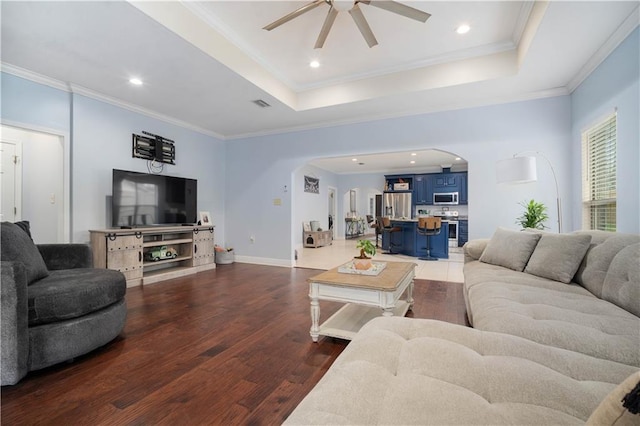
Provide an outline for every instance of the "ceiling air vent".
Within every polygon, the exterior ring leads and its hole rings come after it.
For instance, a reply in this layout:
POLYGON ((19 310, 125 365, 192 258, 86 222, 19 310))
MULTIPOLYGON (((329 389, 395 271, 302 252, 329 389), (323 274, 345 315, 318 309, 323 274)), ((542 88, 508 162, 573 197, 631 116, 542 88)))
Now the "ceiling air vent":
POLYGON ((269 104, 265 101, 261 99, 256 99, 258 100, 253 100, 252 102, 262 108, 270 107, 271 105, 269 104))

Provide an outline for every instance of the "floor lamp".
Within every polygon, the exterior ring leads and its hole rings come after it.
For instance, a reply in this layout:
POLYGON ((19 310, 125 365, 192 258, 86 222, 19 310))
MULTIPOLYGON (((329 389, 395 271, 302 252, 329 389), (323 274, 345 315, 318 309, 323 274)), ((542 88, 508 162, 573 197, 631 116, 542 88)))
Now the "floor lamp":
POLYGON ((558 224, 558 231, 562 234, 562 214, 558 183, 555 171, 552 164, 548 158, 539 152, 533 151, 525 151, 514 155, 513 158, 498 161, 496 166, 497 178, 498 183, 523 183, 537 181, 537 177, 536 156, 521 156, 524 154, 532 154, 537 155, 545 159, 549 165, 555 182, 557 204, 558 224))

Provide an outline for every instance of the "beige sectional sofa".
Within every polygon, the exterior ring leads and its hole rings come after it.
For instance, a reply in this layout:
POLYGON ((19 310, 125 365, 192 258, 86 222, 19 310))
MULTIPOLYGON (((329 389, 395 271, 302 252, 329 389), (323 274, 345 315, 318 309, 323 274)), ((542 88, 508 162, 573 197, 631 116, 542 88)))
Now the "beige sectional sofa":
MULTIPOLYGON (((566 239, 587 237, 589 244, 586 254, 580 255, 570 282, 562 282, 526 272, 536 252, 545 238, 559 236, 552 234, 539 234, 541 238, 532 253, 524 272, 485 262, 487 245, 500 243, 500 249, 514 251, 513 233, 506 231, 502 240, 473 240, 465 247, 464 288, 469 320, 474 328, 516 335, 540 343, 640 367, 640 236, 615 234, 595 231, 563 235, 566 239)), ((575 254, 570 245, 548 255, 543 264, 542 273, 548 275, 563 268, 568 268, 558 257, 575 254)), ((523 238, 531 238, 531 233, 522 232, 523 238)))
POLYGON ((640 383, 640 236, 594 232, 562 235, 517 232, 499 229, 491 240, 476 240, 465 245, 465 299, 472 328, 437 321, 405 318, 376 318, 364 326, 317 385, 286 420, 286 424, 581 424, 640 424, 640 417, 622 406, 621 398, 640 383))

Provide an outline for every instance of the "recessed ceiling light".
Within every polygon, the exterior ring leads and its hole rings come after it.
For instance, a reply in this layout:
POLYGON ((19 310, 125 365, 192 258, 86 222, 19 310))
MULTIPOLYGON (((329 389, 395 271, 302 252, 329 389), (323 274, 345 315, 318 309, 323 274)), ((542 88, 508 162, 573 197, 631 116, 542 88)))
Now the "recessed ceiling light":
POLYGON ((410 164, 414 164, 417 162, 415 160, 411 160, 410 163, 410 164))
POLYGON ((352 158, 352 162, 357 162, 358 161, 357 158, 352 158))
POLYGON ((411 153, 411 156, 417 156, 417 153, 413 152, 415 153, 411 153))
POLYGON ((461 24, 456 30, 457 33, 460 34, 465 34, 470 31, 470 26, 466 24, 461 24))
POLYGON ((321 65, 320 64, 317 60, 314 60, 310 62, 309 66, 313 68, 317 68, 321 65))
POLYGON ((142 80, 141 80, 138 78, 131 78, 129 81, 131 84, 136 85, 138 86, 143 84, 142 80))
POLYGON ((456 157, 455 159, 456 161, 460 161, 462 159, 460 157, 456 157))

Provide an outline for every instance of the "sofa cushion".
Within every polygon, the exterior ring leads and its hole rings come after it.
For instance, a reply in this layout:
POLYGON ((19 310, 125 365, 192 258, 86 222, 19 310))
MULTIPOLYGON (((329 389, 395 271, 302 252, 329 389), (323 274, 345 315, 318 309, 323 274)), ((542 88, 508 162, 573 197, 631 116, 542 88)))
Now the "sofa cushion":
POLYGON ((626 247, 619 251, 612 261, 606 275, 602 291, 602 298, 640 317, 640 242, 626 247))
POLYGON ((491 424, 583 424, 609 392, 637 369, 629 366, 535 343, 518 337, 481 331, 439 321, 398 317, 378 317, 367 323, 350 343, 315 387, 286 420, 284 424, 491 424))
POLYGON ((523 271, 541 235, 537 233, 522 232, 509 230, 504 228, 498 228, 488 243, 484 251, 480 257, 480 261, 486 263, 505 267, 517 271, 523 271))
POLYGON ((524 272, 535 275, 566 283, 571 282, 583 259, 590 245, 591 239, 591 235, 565 234, 552 234, 546 233, 542 235, 529 259, 524 272))
POLYGON ((36 246, 26 231, 22 228, 15 224, 8 222, 2 222, 0 232, 0 249, 2 261, 15 261, 23 263, 25 267, 28 286, 37 280, 42 278, 48 276, 48 271, 44 261, 36 246))
POLYGON ((464 262, 466 263, 475 260, 479 260, 487 245, 490 240, 488 239, 475 239, 465 243, 463 247, 464 257, 464 262))
POLYGON ((640 425, 640 414, 633 414, 628 409, 623 406, 623 398, 633 390, 636 386, 640 385, 640 372, 634 373, 608 394, 607 396, 599 405, 589 418, 587 422, 587 426, 603 426, 608 425, 625 426, 640 425))
POLYGON ((584 231, 576 234, 587 234, 592 235, 592 243, 575 277, 575 281, 583 286, 598 297, 602 297, 602 289, 604 285, 605 278, 610 268, 610 264, 619 251, 628 246, 633 244, 640 243, 640 236, 636 235, 614 233, 602 231, 584 231))
POLYGON ((102 309, 123 299, 126 291, 126 283, 123 273, 107 269, 80 268, 75 269, 52 271, 49 276, 38 281, 31 285, 28 290, 28 310, 29 326, 44 324, 80 317, 89 313, 102 309))

